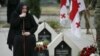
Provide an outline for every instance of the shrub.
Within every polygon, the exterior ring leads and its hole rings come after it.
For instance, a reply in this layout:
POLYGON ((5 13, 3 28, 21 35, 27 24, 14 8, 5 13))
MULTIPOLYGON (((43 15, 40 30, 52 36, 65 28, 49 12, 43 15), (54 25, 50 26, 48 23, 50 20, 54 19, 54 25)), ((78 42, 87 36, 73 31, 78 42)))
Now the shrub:
POLYGON ((30 13, 34 15, 38 18, 40 18, 41 13, 40 4, 40 0, 26 0, 26 2, 28 5, 30 9, 30 13))

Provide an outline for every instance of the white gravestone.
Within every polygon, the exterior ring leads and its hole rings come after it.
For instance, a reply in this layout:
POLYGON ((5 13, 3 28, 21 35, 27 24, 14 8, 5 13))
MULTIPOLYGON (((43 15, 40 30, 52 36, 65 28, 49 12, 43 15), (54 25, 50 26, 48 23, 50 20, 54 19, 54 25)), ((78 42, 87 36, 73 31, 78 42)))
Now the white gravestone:
MULTIPOLYGON (((80 39, 71 34, 72 33, 68 30, 65 31, 67 32, 61 33, 54 38, 52 42, 48 45, 49 55, 50 56, 55 56, 55 49, 59 44, 60 43, 63 41, 71 48, 71 56, 78 56, 80 51, 85 47, 89 46, 93 44, 94 44, 94 43, 83 38, 85 37, 83 35, 81 39, 80 39)), ((88 37, 90 37, 89 35, 88 37)), ((60 55, 59 54, 59 56, 60 56, 60 55)))
POLYGON ((38 42, 38 37, 40 36, 38 36, 40 32, 44 30, 45 28, 49 33, 50 31, 51 37, 51 42, 57 35, 57 34, 54 29, 50 27, 48 23, 44 22, 40 24, 39 25, 37 31, 35 33, 36 39, 38 42))
POLYGON ((37 24, 39 24, 39 20, 38 19, 34 14, 33 17, 37 24))

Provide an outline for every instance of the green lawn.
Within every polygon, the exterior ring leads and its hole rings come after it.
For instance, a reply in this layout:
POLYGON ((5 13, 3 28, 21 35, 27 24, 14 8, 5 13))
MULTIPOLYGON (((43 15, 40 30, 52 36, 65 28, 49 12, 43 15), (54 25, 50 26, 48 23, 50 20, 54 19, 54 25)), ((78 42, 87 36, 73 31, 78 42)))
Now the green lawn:
POLYGON ((10 25, 5 22, 1 21, 0 22, 0 28, 8 28, 9 26, 10 25))
POLYGON ((42 13, 40 14, 59 14, 59 6, 42 6, 41 9, 42 13))

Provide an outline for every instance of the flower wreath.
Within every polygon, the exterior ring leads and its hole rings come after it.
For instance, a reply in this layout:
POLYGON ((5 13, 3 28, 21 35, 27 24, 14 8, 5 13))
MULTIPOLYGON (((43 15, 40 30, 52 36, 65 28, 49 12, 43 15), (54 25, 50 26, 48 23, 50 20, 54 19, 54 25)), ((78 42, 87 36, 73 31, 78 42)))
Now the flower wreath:
POLYGON ((96 48, 93 46, 89 46, 91 47, 84 47, 80 53, 80 56, 90 56, 91 54, 96 52, 96 48))
POLYGON ((45 43, 41 41, 42 42, 37 42, 36 45, 35 50, 39 52, 43 52, 42 51, 47 49, 47 44, 45 44, 45 43))

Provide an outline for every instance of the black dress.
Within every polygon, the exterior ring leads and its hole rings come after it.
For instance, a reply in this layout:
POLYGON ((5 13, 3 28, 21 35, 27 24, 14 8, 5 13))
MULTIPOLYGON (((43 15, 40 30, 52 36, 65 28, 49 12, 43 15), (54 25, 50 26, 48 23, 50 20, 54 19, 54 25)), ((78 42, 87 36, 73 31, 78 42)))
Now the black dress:
POLYGON ((13 12, 10 22, 12 29, 11 28, 12 33, 10 33, 10 35, 8 37, 7 43, 12 45, 14 49, 13 51, 14 53, 13 52, 14 55, 12 56, 24 56, 24 48, 25 50, 25 56, 37 56, 33 53, 35 53, 34 49, 36 45, 36 39, 34 33, 37 29, 37 25, 38 26, 35 21, 33 17, 33 16, 28 13, 27 12, 27 16, 22 18, 19 17, 19 13, 15 12, 14 14, 13 12), (30 32, 32 34, 28 36, 24 36, 23 38, 22 34, 23 26, 23 21, 24 23, 24 29, 26 32, 30 32), (25 39, 25 49, 24 46, 24 37, 25 39))

